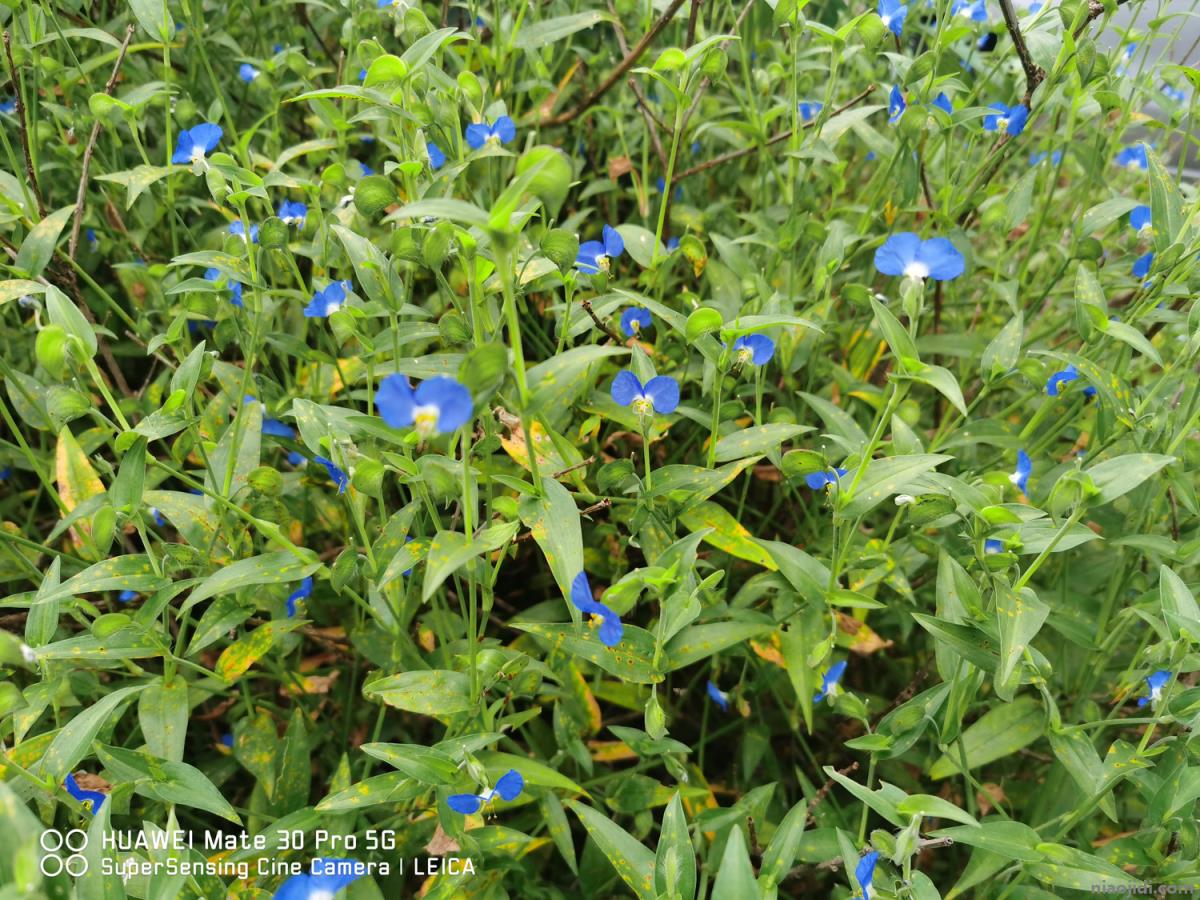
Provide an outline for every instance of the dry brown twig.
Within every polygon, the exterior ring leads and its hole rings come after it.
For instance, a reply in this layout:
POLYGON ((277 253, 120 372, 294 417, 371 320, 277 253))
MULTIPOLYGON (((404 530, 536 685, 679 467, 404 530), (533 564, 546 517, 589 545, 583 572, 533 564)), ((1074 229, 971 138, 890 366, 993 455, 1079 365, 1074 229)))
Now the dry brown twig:
MULTIPOLYGON (((75 259, 85 202, 90 164, 102 125, 98 117, 94 123, 82 157, 82 169, 77 192, 73 224, 68 246, 68 256, 71 260, 75 259)), ((105 96, 112 96, 119 72, 136 26, 131 22, 128 26, 111 73, 103 92, 105 96)))
POLYGON ((46 210, 36 176, 30 145, 21 81, 12 53, 10 33, 6 30, 3 34, 3 42, 13 87, 16 107, 15 112, 19 127, 20 139, 26 165, 27 177, 41 218, 46 217, 46 210))

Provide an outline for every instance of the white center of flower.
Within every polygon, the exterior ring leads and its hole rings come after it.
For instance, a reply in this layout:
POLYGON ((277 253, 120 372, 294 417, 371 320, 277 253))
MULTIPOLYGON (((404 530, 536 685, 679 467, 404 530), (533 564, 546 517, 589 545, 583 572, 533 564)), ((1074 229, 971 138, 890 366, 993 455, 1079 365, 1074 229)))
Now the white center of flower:
POLYGON ((1126 168, 1129 170, 1134 171, 1138 170, 1140 167, 1138 160, 1134 159, 1126 164, 1126 168))
POLYGON ((201 146, 195 145, 191 153, 191 162, 196 163, 205 159, 205 149, 201 146))
POLYGON ((491 132, 486 139, 486 143, 492 143, 498 145, 502 142, 499 133, 491 132))
POLYGON ((922 262, 914 260, 907 265, 904 270, 904 276, 922 280, 929 276, 930 272, 928 265, 922 262))
POLYGON ((334 301, 336 302, 329 303, 326 308, 327 312, 326 313, 327 315, 331 315, 342 307, 342 303, 339 301, 334 301))
POLYGON ((1015 485, 1018 485, 1021 480, 1021 475, 1017 472, 1012 472, 1008 477, 1010 482, 1015 485))
POLYGON ((885 27, 890 27, 892 19, 892 15, 886 15, 880 17, 885 27))
POLYGON ((439 411, 437 407, 432 405, 417 406, 414 410, 414 425, 418 434, 423 438, 433 435, 436 431, 436 426, 439 416, 439 411))
POLYGON ((333 900, 335 893, 322 889, 310 891, 308 895, 309 900, 333 900))
POLYGON ((997 130, 1005 131, 1007 129, 1009 121, 1007 117, 1001 116, 997 118, 997 130))
POLYGON ((647 397, 643 395, 634 399, 631 405, 635 412, 641 415, 645 415, 650 414, 653 410, 653 402, 647 397))
POLYGON ((22 642, 20 645, 20 651, 23 658, 27 663, 31 664, 35 662, 37 658, 37 652, 26 644, 22 642))
POLYGON ((592 613, 589 625, 596 628, 602 627, 605 621, 605 617, 601 614, 597 613, 592 613))
POLYGON ((742 347, 738 352, 737 359, 738 365, 744 365, 750 363, 753 355, 752 350, 746 347, 742 347))

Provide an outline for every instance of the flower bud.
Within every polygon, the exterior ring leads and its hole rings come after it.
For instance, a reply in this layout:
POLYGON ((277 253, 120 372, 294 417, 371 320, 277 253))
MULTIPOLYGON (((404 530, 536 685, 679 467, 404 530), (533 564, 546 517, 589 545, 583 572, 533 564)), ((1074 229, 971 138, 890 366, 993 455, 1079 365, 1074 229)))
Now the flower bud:
POLYGON ((439 269, 450 255, 455 232, 454 226, 451 222, 443 220, 425 235, 422 247, 422 257, 425 265, 431 269, 439 269))
POLYGON ((40 366, 57 379, 63 379, 66 373, 67 363, 66 332, 61 326, 54 324, 48 324, 38 332, 35 342, 35 356, 40 366))
POLYGON ((545 234, 541 242, 541 249, 544 255, 553 262, 564 272, 572 267, 578 255, 580 243, 577 237, 564 229, 552 229, 545 234))
POLYGON ((285 249, 288 242, 288 226, 276 216, 270 216, 261 224, 259 233, 260 243, 265 249, 285 249))

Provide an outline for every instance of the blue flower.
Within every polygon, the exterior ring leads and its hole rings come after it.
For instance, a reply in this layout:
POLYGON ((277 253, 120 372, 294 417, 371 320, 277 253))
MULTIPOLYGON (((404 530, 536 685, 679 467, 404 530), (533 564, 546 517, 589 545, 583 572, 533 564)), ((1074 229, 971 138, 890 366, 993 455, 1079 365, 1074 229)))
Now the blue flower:
POLYGON ((319 857, 313 860, 311 873, 294 875, 285 880, 273 896, 273 900, 331 900, 340 891, 370 871, 367 864, 357 860, 342 858, 327 858, 319 857))
POLYGON ((327 317, 341 308, 346 300, 347 293, 352 290, 352 284, 347 280, 333 282, 315 293, 310 303, 303 309, 304 317, 317 318, 327 317))
POLYGON ((307 213, 307 207, 305 203, 298 201, 283 200, 280 204, 277 211, 277 214, 281 221, 290 226, 295 225, 301 228, 305 225, 307 213))
POLYGON ((1121 149, 1116 155, 1115 160, 1118 165, 1130 169, 1139 169, 1144 171, 1148 169, 1148 158, 1145 144, 1138 143, 1121 149))
POLYGON ((480 149, 490 142, 500 144, 506 144, 514 140, 516 135, 516 129, 513 120, 508 116, 501 116, 490 124, 482 123, 469 124, 465 130, 465 137, 469 146, 474 149, 480 149))
POLYGON ((16 110, 16 102, 15 95, 9 95, 0 102, 0 113, 7 114, 13 114, 16 110))
POLYGON ((96 233, 93 228, 87 228, 85 232, 85 238, 93 250, 99 249, 99 241, 96 233))
POLYGON ((847 661, 843 660, 833 664, 822 676, 822 683, 820 691, 814 697, 813 703, 817 703, 824 699, 834 697, 841 691, 839 683, 847 667, 847 661))
POLYGON ((1186 102, 1187 98, 1185 91, 1169 84, 1163 84, 1162 89, 1162 93, 1170 99, 1178 103, 1182 103, 1186 102))
MULTIPOLYGON (((242 297, 242 285, 238 282, 234 281, 230 281, 228 287, 230 291, 230 302, 234 307, 243 308, 244 304, 242 297)), ((210 267, 204 273, 204 279, 211 282, 217 282, 222 278, 222 274, 218 268, 210 267)))
POLYGON ((801 101, 798 105, 798 112, 802 121, 807 122, 811 121, 817 117, 823 108, 823 103, 816 101, 801 101))
POLYGON ((431 141, 426 143, 426 148, 429 160, 431 170, 436 171, 440 169, 446 162, 446 158, 444 152, 433 142, 431 141))
POLYGON ((1128 65, 1133 59, 1136 53, 1137 43, 1135 42, 1127 45, 1123 50, 1119 62, 1115 69, 1117 75, 1122 76, 1127 74, 1128 70, 1128 65))
POLYGON ((260 74, 260 71, 255 68, 251 65, 247 63, 242 63, 239 68, 238 73, 239 79, 247 83, 253 82, 260 74))
POLYGON ((1062 157, 1062 152, 1057 149, 1049 153, 1045 151, 1039 151, 1030 155, 1030 167, 1035 166, 1049 158, 1052 165, 1056 167, 1061 163, 1062 157))
POLYGON ((1024 130, 1028 117, 1028 108, 1022 104, 1010 107, 1002 103, 990 104, 989 108, 996 111, 994 114, 986 115, 983 121, 983 130, 1003 132, 1010 136, 1017 136, 1024 130))
POLYGON ((297 451, 291 451, 287 454, 286 458, 289 464, 295 467, 298 467, 306 464, 307 460, 304 455, 297 451))
MULTIPOLYGON (((997 35, 993 32, 988 32, 980 37, 976 45, 978 50, 985 53, 993 51, 998 41, 997 35)), ((966 70, 971 71, 971 67, 968 65, 966 70)))
POLYGON ((219 743, 226 748, 232 749, 234 745, 234 740, 232 734, 227 732, 220 737, 219 743))
POLYGON ((149 512, 155 524, 160 527, 164 527, 167 525, 167 521, 156 507, 150 507, 149 512))
POLYGON ((313 590, 313 578, 309 576, 303 579, 297 589, 286 598, 287 613, 288 617, 295 617, 297 612, 296 603, 300 600, 305 599, 311 595, 313 590))
POLYGON ((894 123, 899 121, 906 109, 907 105, 903 94, 898 86, 894 85, 891 90, 889 96, 889 122, 894 123))
POLYGON ((281 52, 285 49, 284 44, 277 42, 272 45, 272 53, 277 54, 281 52))
POLYGON ((1004 543, 1000 540, 996 539, 986 539, 984 543, 984 550, 985 554, 996 554, 1004 551, 1005 547, 1004 543))
POLYGON ((1032 472, 1032 462, 1025 450, 1022 449, 1017 452, 1017 462, 1015 470, 1009 476, 1009 481, 1019 489, 1023 494, 1027 492, 1028 480, 1032 472))
POLYGON ((330 477, 335 483, 338 489, 339 494, 344 493, 349 482, 348 475, 333 462, 325 457, 318 456, 313 459, 326 469, 330 477))
POLYGON ((176 147, 170 162, 177 164, 194 164, 202 161, 206 158, 206 154, 214 149, 220 141, 224 133, 220 126, 212 123, 203 123, 180 133, 176 147))
POLYGON ((9 479, 12 475, 13 470, 11 466, 5 466, 2 468, 0 468, 0 481, 5 481, 9 479))
POLYGON ((423 438, 436 434, 452 433, 470 420, 473 409, 473 402, 469 390, 452 377, 436 376, 425 380, 414 389, 405 375, 393 374, 384 378, 375 397, 380 415, 386 424, 394 428, 415 427, 418 434, 423 438))
POLYGON ((358 81, 365 81, 368 71, 365 67, 360 69, 358 76, 358 81))
MULTIPOLYGON (((261 434, 289 439, 295 438, 295 431, 285 423, 280 420, 272 418, 266 416, 266 403, 259 403, 263 416, 261 434)), ((260 402, 252 395, 244 395, 243 404, 260 402)))
POLYGON ((493 801, 497 795, 508 802, 515 800, 523 790, 524 780, 521 774, 515 769, 511 769, 498 779, 494 787, 486 790, 480 794, 456 794, 447 798, 447 806, 456 812, 466 815, 477 813, 485 804, 493 801))
POLYGON ((1047 381, 1045 389, 1048 395, 1054 397, 1060 396, 1062 386, 1080 378, 1078 371, 1074 365, 1069 365, 1064 369, 1052 374, 1047 381))
POLYGON ((855 878, 862 891, 862 900, 870 900, 870 895, 874 873, 878 862, 879 855, 877 851, 872 850, 861 858, 855 870, 855 878))
POLYGON ((738 337, 734 342, 733 349, 738 358, 738 362, 743 365, 748 362, 756 366, 763 366, 772 359, 775 349, 775 342, 765 335, 756 333, 738 337))
POLYGON ((672 237, 667 239, 665 246, 666 251, 669 253, 673 253, 680 246, 680 240, 676 237, 672 237))
POLYGON ((805 481, 808 487, 813 490, 819 490, 828 485, 836 485, 839 478, 844 477, 847 473, 846 469, 834 467, 834 469, 810 473, 805 477, 805 481))
POLYGON ((729 699, 728 694, 720 690, 715 683, 709 680, 706 686, 707 693, 710 699, 724 712, 728 712, 729 708, 729 699))
POLYGON ((953 113, 953 104, 944 92, 940 92, 931 103, 932 106, 941 110, 949 115, 953 113))
POLYGON ((602 231, 602 241, 588 241, 581 244, 577 255, 576 266, 580 271, 590 274, 595 274, 601 271, 608 272, 612 260, 621 256, 624 251, 624 242, 619 232, 613 227, 605 225, 602 231))
POLYGON ((1149 273, 1154 259, 1154 252, 1147 252, 1136 259, 1132 267, 1132 274, 1135 278, 1142 279, 1149 273))
POLYGON ((638 334, 642 329, 650 327, 652 323, 652 316, 650 310, 639 307, 630 307, 625 310, 621 316, 620 325, 623 333, 628 337, 632 337, 638 334))
POLYGON ((930 277, 936 280, 952 280, 964 272, 964 261, 962 255, 948 239, 939 237, 923 240, 915 233, 903 232, 891 235, 876 251, 874 260, 877 270, 886 275, 903 276, 920 279, 930 277))
POLYGON ((970 2, 970 0, 954 0, 952 7, 951 14, 962 16, 978 23, 985 23, 988 19, 986 6, 983 0, 976 0, 976 2, 970 2))
POLYGON ((878 0, 877 13, 885 26, 897 37, 901 36, 905 19, 908 13, 908 7, 899 0, 878 0))
POLYGON ((84 789, 78 785, 74 774, 70 773, 65 778, 64 787, 73 798, 81 803, 89 805, 89 809, 93 816, 98 812, 106 798, 106 793, 84 789))
MULTIPOLYGON (((247 236, 247 230, 244 222, 239 219, 231 223, 228 227, 229 234, 240 237, 245 241, 247 236)), ((259 225, 255 224, 251 224, 249 231, 249 238, 251 243, 258 244, 259 225)))
POLYGON ((127 589, 119 593, 117 598, 120 603, 128 603, 138 598, 138 592, 127 589))
POLYGON ((1145 205, 1140 205, 1133 208, 1129 215, 1129 224, 1136 231, 1140 232, 1152 228, 1152 216, 1150 207, 1145 205))
POLYGON ((1162 692, 1172 674, 1166 670, 1159 670, 1145 677, 1148 688, 1148 696, 1139 698, 1136 704, 1140 707, 1155 704, 1160 700, 1162 692))
POLYGON ((360 168, 360 177, 366 177, 374 174, 374 170, 367 164, 361 161, 357 161, 360 168))
POLYGON ((598 626, 598 637, 603 644, 610 647, 616 646, 620 643, 623 633, 623 625, 619 616, 607 606, 593 598, 591 588, 585 572, 581 571, 572 582, 571 593, 571 601, 583 614, 591 617, 592 624, 598 626))
POLYGON ((670 376, 657 376, 651 379, 643 386, 638 378, 630 370, 622 370, 616 377, 611 387, 611 395, 614 401, 621 406, 631 406, 640 415, 647 415, 652 413, 669 414, 678 407, 680 391, 678 382, 670 376))

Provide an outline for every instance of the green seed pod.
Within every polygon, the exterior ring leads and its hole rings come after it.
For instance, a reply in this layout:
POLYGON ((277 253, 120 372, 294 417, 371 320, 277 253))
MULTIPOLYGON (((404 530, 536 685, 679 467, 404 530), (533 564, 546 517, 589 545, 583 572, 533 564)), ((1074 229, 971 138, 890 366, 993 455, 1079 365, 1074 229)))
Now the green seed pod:
POLYGON ((354 194, 354 202, 357 209, 365 217, 373 219, 381 213, 390 205, 395 202, 397 197, 394 185, 385 175, 369 175, 359 181, 354 194))
POLYGON ((1075 255, 1080 259, 1096 261, 1102 257, 1104 252, 1103 246, 1097 239, 1090 237, 1083 237, 1076 242, 1075 249, 1075 255))
POLYGON ((706 53, 701 66, 702 73, 711 81, 717 81, 725 75, 728 63, 728 57, 725 51, 718 47, 714 47, 706 53))
POLYGON ((352 479, 354 487, 368 496, 380 496, 386 469, 382 463, 368 457, 362 457, 356 464, 352 479))
POLYGON ((781 462, 781 470, 787 478, 798 478, 816 472, 825 470, 829 465, 823 454, 809 450, 798 449, 789 451, 783 455, 781 462))
POLYGON ((472 72, 463 70, 457 77, 457 83, 469 105, 475 108, 481 107, 483 100, 483 87, 477 76, 472 72))
POLYGON ((439 269, 445 262, 451 253, 455 229, 451 222, 443 220, 425 235, 422 247, 422 255, 424 263, 429 269, 439 269))
POLYGON ((577 237, 564 229, 552 229, 545 234, 541 242, 541 250, 545 256, 557 265, 564 273, 573 266, 578 254, 580 243, 577 237))
POLYGON ((883 39, 886 29, 881 18, 876 15, 867 15, 860 20, 857 28, 859 36, 867 48, 874 48, 883 39))
POLYGON ((38 332, 35 343, 35 356, 40 366, 57 379, 65 378, 67 367, 67 333, 61 326, 54 324, 48 324, 38 332))
POLYGON ((116 514, 112 506, 106 503, 97 509, 90 521, 92 542, 102 558, 107 555, 112 544, 116 528, 116 514))
POLYGON ((434 28, 433 24, 421 9, 417 6, 411 6, 404 13, 403 26, 407 36, 415 40, 433 32, 434 28))
POLYGON ((261 246, 268 249, 283 249, 287 247, 288 239, 288 227, 282 220, 275 216, 271 216, 261 224, 259 233, 261 246))
POLYGON ((266 466, 260 466, 250 472, 247 481, 252 488, 260 493, 272 496, 277 495, 282 489, 283 481, 282 476, 276 469, 266 466))
POLYGON ((447 312, 439 321, 438 325, 440 334, 444 342, 451 345, 465 344, 471 339, 471 332, 466 322, 458 312, 447 312))

